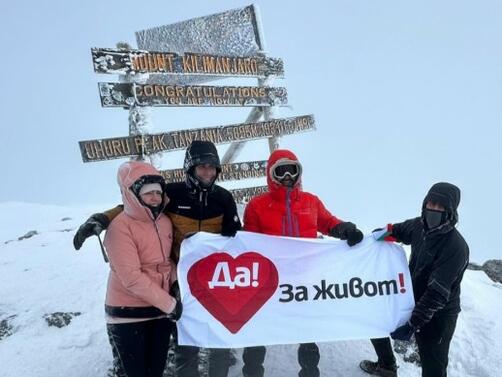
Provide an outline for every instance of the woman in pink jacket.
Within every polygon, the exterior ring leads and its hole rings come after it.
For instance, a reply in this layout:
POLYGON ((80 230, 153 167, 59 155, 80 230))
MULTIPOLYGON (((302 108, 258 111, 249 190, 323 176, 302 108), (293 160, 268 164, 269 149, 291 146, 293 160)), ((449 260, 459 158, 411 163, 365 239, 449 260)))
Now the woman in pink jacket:
POLYGON ((118 172, 118 181, 123 199, 124 211, 113 220, 108 228, 104 241, 109 257, 111 270, 109 275, 105 308, 107 319, 107 329, 116 365, 128 377, 161 377, 165 366, 170 335, 174 328, 173 320, 177 320, 181 313, 181 304, 175 291, 177 286, 175 266, 170 257, 172 241, 172 222, 161 212, 169 200, 164 193, 164 180, 157 170, 147 163, 130 161, 121 165, 118 172))

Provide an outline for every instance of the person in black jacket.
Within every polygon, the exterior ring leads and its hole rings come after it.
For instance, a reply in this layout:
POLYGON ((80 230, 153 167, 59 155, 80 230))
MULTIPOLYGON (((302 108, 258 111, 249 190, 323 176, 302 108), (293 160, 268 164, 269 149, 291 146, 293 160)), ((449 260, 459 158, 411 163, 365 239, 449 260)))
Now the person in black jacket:
MULTIPOLYGON (((460 284, 469 260, 469 249, 466 242, 455 226, 458 220, 457 208, 460 202, 460 190, 455 185, 441 182, 433 185, 423 201, 421 217, 387 226, 388 234, 396 240, 411 246, 411 254, 409 264, 416 304, 411 316, 407 323, 399 327, 389 335, 394 339, 407 341, 415 334, 422 366, 422 377, 440 377, 447 376, 448 355, 450 343, 453 336, 460 307, 460 284)), ((371 339, 378 357, 378 362, 363 360, 360 364, 361 369, 371 374, 387 377, 397 376, 395 360, 389 338, 371 339)))
MULTIPOLYGON (((196 232, 201 231, 221 234, 225 236, 234 236, 237 231, 241 229, 241 224, 237 211, 236 204, 230 192, 214 183, 221 170, 220 160, 215 145, 208 141, 200 141, 196 140, 187 148, 184 162, 185 182, 165 184, 165 192, 170 200, 164 211, 173 224, 173 242, 171 256, 176 263, 179 259, 180 245, 184 238, 196 232)), ((110 222, 122 211, 122 207, 118 206, 103 213, 94 214, 79 228, 73 240, 75 249, 79 250, 86 238, 94 235, 99 235, 102 230, 107 228, 110 222)), ((198 377, 199 348, 190 346, 177 346, 175 353, 176 369, 176 377, 198 377)), ((211 349, 209 356, 209 377, 227 377, 230 364, 230 351, 226 349, 211 349)))

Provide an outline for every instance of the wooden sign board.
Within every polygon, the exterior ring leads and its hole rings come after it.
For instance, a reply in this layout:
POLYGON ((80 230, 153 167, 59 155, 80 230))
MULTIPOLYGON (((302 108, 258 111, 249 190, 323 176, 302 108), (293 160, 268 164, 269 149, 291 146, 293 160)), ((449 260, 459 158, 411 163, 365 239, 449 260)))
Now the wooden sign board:
POLYGON ((239 189, 235 189, 229 190, 233 196, 235 201, 238 203, 246 203, 248 202, 255 196, 268 192, 268 186, 256 186, 254 187, 245 188, 239 189))
POLYGON ((230 107, 283 106, 287 104, 287 92, 285 87, 253 87, 247 86, 243 87, 225 86, 190 86, 123 83, 99 83, 99 89, 102 107, 119 107, 128 108, 134 105, 159 107, 174 106, 201 107, 230 107))
POLYGON ((129 50, 94 48, 91 51, 95 73, 124 74, 149 73, 185 75, 211 75, 227 77, 232 76, 239 76, 264 78, 270 76, 283 77, 283 63, 281 59, 272 58, 261 56, 241 57, 212 55, 196 53, 185 53, 181 55, 171 52, 152 52, 140 50, 129 50))
MULTIPOLYGON (((173 52, 181 55, 187 52, 225 56, 234 56, 247 57, 254 56, 267 49, 262 40, 259 26, 261 25, 258 9, 255 5, 248 6, 219 13, 190 19, 172 24, 152 28, 136 32, 137 47, 142 50, 153 51, 173 52)), ((172 83, 183 84, 200 83, 222 78, 221 76, 187 75, 180 77, 152 74, 147 82, 165 84, 172 83)))
POLYGON ((81 141, 79 143, 82 157, 84 162, 91 162, 121 158, 130 156, 145 155, 165 151, 170 151, 186 149, 193 140, 204 140, 219 144, 230 143, 236 141, 254 140, 265 138, 274 137, 315 130, 315 123, 313 115, 306 115, 297 117, 273 119, 268 121, 205 128, 181 130, 157 134, 122 137, 104 139, 81 141))
MULTIPOLYGON (((267 160, 261 160, 259 161, 239 162, 228 164, 223 164, 221 167, 221 171, 218 177, 218 181, 231 181, 252 178, 266 177, 266 170, 267 160)), ((183 168, 176 169, 164 170, 160 171, 167 183, 180 182, 185 181, 185 173, 183 168)))

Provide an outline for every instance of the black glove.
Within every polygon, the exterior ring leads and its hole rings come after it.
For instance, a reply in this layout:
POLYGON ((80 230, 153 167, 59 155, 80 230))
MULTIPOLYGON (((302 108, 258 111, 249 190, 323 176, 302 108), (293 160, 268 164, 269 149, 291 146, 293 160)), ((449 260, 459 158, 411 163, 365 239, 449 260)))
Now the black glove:
POLYGON ((392 339, 405 341, 409 341, 411 338, 413 334, 417 329, 418 328, 414 327, 409 321, 407 323, 399 327, 393 331, 390 335, 392 339))
POLYGON ((98 235, 105 229, 109 226, 110 221, 107 216, 101 213, 97 213, 92 215, 86 222, 81 225, 75 235, 73 241, 74 247, 77 251, 81 248, 85 240, 89 237, 94 235, 98 235))
POLYGON ((170 295, 176 299, 176 303, 175 307, 172 312, 167 315, 168 318, 173 321, 177 321, 180 319, 183 309, 179 287, 178 281, 175 281, 171 286, 170 291, 170 295))
POLYGON ((169 291, 170 295, 176 299, 176 300, 181 301, 181 297, 180 292, 178 281, 177 280, 172 283, 172 284, 169 291))
POLYGON ((343 240, 347 240, 347 244, 350 246, 353 246, 362 241, 364 237, 363 233, 358 229, 357 229, 356 225, 350 222, 342 222, 330 230, 329 234, 334 237, 343 240))
POLYGON ((221 231, 221 235, 227 237, 235 237, 236 233, 237 233, 237 229, 235 228, 232 228, 228 229, 224 229, 221 231))
POLYGON ((178 321, 181 317, 183 309, 183 306, 181 302, 182 301, 176 300, 176 304, 175 307, 172 312, 167 314, 167 318, 172 321, 174 322, 178 321))

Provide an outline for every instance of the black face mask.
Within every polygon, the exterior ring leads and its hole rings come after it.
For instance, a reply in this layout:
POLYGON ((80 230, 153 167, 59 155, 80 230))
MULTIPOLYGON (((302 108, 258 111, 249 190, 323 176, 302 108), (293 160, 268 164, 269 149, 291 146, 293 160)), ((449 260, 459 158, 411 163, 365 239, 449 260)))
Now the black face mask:
POLYGON ((447 219, 447 215, 446 211, 443 211, 428 209, 425 208, 423 211, 423 219, 425 222, 428 229, 434 229, 445 223, 447 219))
POLYGON ((296 181, 297 180, 292 178, 288 176, 283 178, 279 181, 282 184, 280 185, 290 188, 294 187, 296 181))

